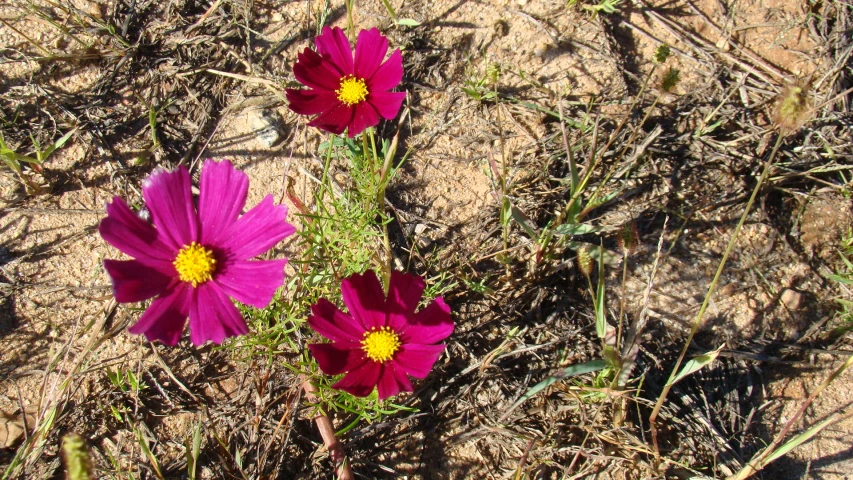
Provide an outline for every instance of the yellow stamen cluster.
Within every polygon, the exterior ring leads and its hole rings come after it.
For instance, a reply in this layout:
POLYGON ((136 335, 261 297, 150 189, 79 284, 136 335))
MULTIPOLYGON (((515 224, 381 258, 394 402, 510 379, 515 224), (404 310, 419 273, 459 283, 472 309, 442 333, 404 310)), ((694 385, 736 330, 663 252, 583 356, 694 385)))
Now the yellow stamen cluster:
POLYGON ((196 241, 183 247, 178 253, 173 263, 178 273, 180 280, 191 283, 195 287, 211 279, 216 267, 216 261, 212 251, 200 245, 196 241))
POLYGON ((392 359, 394 355, 399 349, 401 345, 400 339, 397 333, 387 326, 380 328, 374 328, 369 331, 365 332, 363 340, 361 342, 362 348, 366 356, 372 360, 382 363, 392 359))
POLYGON ((365 100, 368 92, 364 79, 358 78, 352 75, 347 75, 341 79, 340 87, 336 91, 338 100, 350 106, 357 104, 365 100))

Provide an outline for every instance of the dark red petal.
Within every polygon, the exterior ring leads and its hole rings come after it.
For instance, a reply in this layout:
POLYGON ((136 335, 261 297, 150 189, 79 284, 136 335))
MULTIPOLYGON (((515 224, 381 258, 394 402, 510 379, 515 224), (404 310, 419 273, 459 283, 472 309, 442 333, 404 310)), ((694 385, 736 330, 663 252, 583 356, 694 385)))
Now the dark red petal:
POLYGON ((161 169, 155 170, 143 183, 143 196, 152 217, 152 221, 158 230, 159 236, 165 243, 176 251, 188 244, 199 239, 198 219, 193 202, 189 172, 185 166, 181 166, 172 172, 161 169))
POLYGON ((357 344, 362 340, 365 330, 361 323, 354 319, 353 317, 342 312, 333 304, 322 297, 318 302, 311 307, 313 315, 308 317, 307 321, 310 327, 323 336, 328 339, 337 342, 357 344))
POLYGON ((370 104, 374 107, 381 117, 389 120, 396 117, 406 97, 406 92, 373 92, 368 95, 366 102, 370 104))
POLYGON ((410 343, 429 344, 441 341, 451 335, 454 330, 454 323, 451 317, 449 306, 444 302, 443 298, 438 297, 424 309, 414 315, 414 319, 404 328, 396 330, 400 332, 403 343, 410 343))
POLYGON ((209 159, 204 162, 201 174, 198 211, 201 230, 200 241, 203 245, 215 244, 221 234, 235 222, 245 206, 249 183, 248 175, 234 168, 233 164, 229 161, 216 162, 209 159))
POLYGON ((248 328, 239 311, 215 282, 208 281, 194 288, 194 297, 190 306, 190 339, 194 345, 199 346, 209 341, 219 345, 227 338, 248 333, 248 328))
POLYGON ((400 84, 403 76, 402 57, 399 49, 395 49, 390 56, 377 70, 372 77, 366 80, 366 84, 369 92, 384 91, 390 90, 400 84))
POLYGON ((343 132, 351 122, 354 112, 354 108, 342 103, 337 108, 322 113, 307 125, 319 128, 334 134, 339 134, 343 132))
POLYGON ((314 357, 317 361, 320 368, 326 375, 338 375, 342 373, 359 369, 366 359, 361 348, 353 348, 343 347, 337 344, 332 343, 330 344, 309 344, 308 347, 314 357))
POLYGON ((359 33, 356 44, 354 66, 354 73, 356 77, 364 79, 372 77, 382 62, 388 49, 388 39, 382 35, 376 27, 369 30, 363 30, 359 33))
MULTIPOLYGON (((166 288, 176 275, 169 275, 151 266, 136 260, 122 261, 108 259, 104 261, 104 266, 112 281, 114 295, 117 302, 122 303, 143 301, 161 294, 166 288)), ((172 264, 165 263, 164 267, 170 267, 172 264)))
POLYGON ((343 280, 341 287, 343 300, 353 318, 360 322, 364 330, 369 330, 376 327, 382 327, 386 325, 385 296, 381 285, 375 273, 371 270, 367 270, 364 274, 355 274, 343 280))
POLYGON ((380 378, 377 386, 379 399, 382 400, 392 397, 402 392, 409 392, 413 391, 412 385, 407 376, 402 370, 398 368, 392 362, 384 365, 384 370, 380 378))
POLYGON ((307 48, 303 52, 298 54, 296 63, 293 68, 294 75, 298 81, 307 86, 322 91, 334 91, 338 89, 340 85, 340 79, 347 74, 340 71, 330 62, 322 57, 316 52, 307 48))
POLYGON ((331 61, 334 66, 343 74, 342 76, 353 74, 354 70, 352 52, 347 38, 343 30, 338 27, 331 28, 324 27, 321 35, 315 38, 315 42, 318 52, 327 60, 331 61))
POLYGON ((144 334, 149 341, 160 340, 163 344, 171 346, 177 344, 180 339, 186 319, 189 313, 192 290, 188 283, 180 282, 159 297, 155 299, 134 325, 127 329, 131 334, 144 334))
POLYGON ((428 375, 436 361, 444 350, 445 345, 441 344, 437 345, 404 344, 396 354, 392 362, 408 374, 416 378, 424 378, 428 375))
MULTIPOLYGON (((401 272, 393 271, 391 277, 389 284, 389 290, 386 303, 386 310, 388 313, 388 325, 396 331, 402 333, 414 319, 414 313, 419 303, 425 287, 425 283, 421 277, 414 275, 401 272)), ((427 342, 417 342, 420 343, 429 343, 427 342)))
POLYGON ((332 110, 342 104, 338 99, 336 93, 311 90, 304 90, 286 89, 286 96, 289 103, 289 107, 293 112, 303 115, 313 115, 332 110))
POLYGON ((107 217, 100 222, 99 231, 103 239, 122 252, 135 258, 148 259, 155 259, 172 262, 178 251, 167 246, 160 240, 159 235, 154 226, 142 219, 130 209, 122 198, 116 196, 107 206, 107 217))
POLYGON ((379 116, 375 109, 367 102, 362 102, 354 106, 354 114, 348 129, 348 137, 352 138, 362 132, 367 128, 377 125, 379 121, 379 116))
POLYGON ((360 366, 351 370, 339 381, 332 386, 333 388, 345 391, 353 395, 361 397, 365 397, 369 395, 377 384, 382 373, 383 366, 375 361, 367 360, 360 366))
POLYGON ((283 285, 285 277, 284 270, 287 259, 277 260, 239 260, 222 262, 215 276, 214 280, 227 295, 245 304, 258 308, 264 308, 269 305, 278 289, 283 285))

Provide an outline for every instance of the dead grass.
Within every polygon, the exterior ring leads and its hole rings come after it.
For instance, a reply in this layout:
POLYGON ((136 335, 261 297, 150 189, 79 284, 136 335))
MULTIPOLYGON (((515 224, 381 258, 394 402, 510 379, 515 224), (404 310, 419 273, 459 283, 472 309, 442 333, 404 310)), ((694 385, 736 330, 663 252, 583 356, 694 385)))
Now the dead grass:
MULTIPOLYGON (((828 335, 839 322, 833 297, 845 294, 827 276, 840 267, 829 237, 819 253, 798 234, 814 228, 803 213, 818 197, 839 212, 838 229, 853 223, 849 217, 850 138, 850 9, 841 2, 827 2, 780 20, 778 8, 766 10, 778 36, 799 29, 813 46, 800 80, 810 83, 812 119, 783 141, 769 183, 748 222, 758 232, 739 245, 712 310, 690 352, 701 353, 726 343, 721 360, 673 387, 659 419, 661 457, 654 455, 647 422, 724 247, 777 135, 771 122, 774 101, 797 72, 762 56, 752 38, 731 28, 742 13, 687 1, 674 7, 627 1, 617 14, 590 16, 558 2, 537 11, 515 2, 504 10, 507 24, 550 34, 542 62, 582 58, 573 76, 601 57, 617 67, 607 89, 594 76, 596 92, 568 89, 548 74, 538 76, 506 63, 494 99, 476 100, 458 88, 510 54, 494 52, 507 41, 502 25, 455 21, 464 5, 418 2, 396 4, 398 17, 424 18, 424 27, 390 30, 392 41, 404 47, 412 120, 406 123, 400 145, 418 152, 388 193, 396 221, 391 225, 395 253, 406 268, 456 284, 447 295, 459 325, 437 370, 402 402, 420 411, 353 428, 343 437, 356 472, 369 478, 642 478, 698 472, 718 479, 734 474, 781 428, 776 419, 786 408, 773 391, 775 381, 831 371, 833 359, 850 351, 850 334, 828 335), (627 260, 626 325, 638 348, 628 383, 619 388, 596 384, 593 375, 558 382, 519 405, 518 400, 535 385, 565 367, 601 357, 592 300, 569 245, 560 239, 543 252, 522 223, 542 230, 566 208, 571 186, 566 144, 584 173, 590 158, 600 158, 590 177, 591 191, 608 200, 582 214, 587 222, 602 230, 570 239, 618 250, 616 230, 630 221, 637 225, 641 247, 627 260), (673 94, 660 91, 658 74, 642 89, 657 41, 668 42, 683 79, 673 94), (500 219, 500 195, 508 195, 517 212, 507 226, 500 219), (808 293, 796 308, 779 304, 785 288, 808 293), (460 184, 434 182, 430 172, 451 168, 460 184), (660 268, 648 297, 644 296, 661 238, 660 268), (561 32, 562 21, 579 25, 575 37, 561 32), (476 29, 492 29, 487 42, 477 43, 476 29), (457 44, 448 43, 453 28, 466 33, 457 44), (576 40, 591 31, 600 44, 576 40), (502 192, 496 171, 512 186, 502 192)), ((317 6, 235 1, 113 2, 99 13, 84 2, 44 2, 3 7, 0 114, 5 140, 22 152, 51 141, 75 127, 77 154, 61 156, 31 176, 45 187, 41 196, 29 196, 18 182, 4 180, 1 271, 0 338, 15 349, 0 347, 0 407, 27 432, 0 452, 0 464, 7 478, 59 478, 59 435, 74 430, 88 439, 96 466, 105 478, 188 478, 186 448, 196 430, 201 432, 196 478, 325 478, 331 468, 294 374, 284 366, 294 354, 245 361, 228 349, 149 346, 123 332, 137 312, 108 303, 103 275, 62 282, 40 271, 93 231, 104 197, 115 193, 138 198, 139 179, 156 166, 193 165, 208 152, 228 116, 248 106, 281 107, 293 55, 316 31, 317 6), (88 219, 48 242, 41 230, 15 227, 31 216, 88 219), (75 191, 83 196, 72 205, 64 199, 75 191), (28 295, 48 289, 55 297, 28 295)), ((850 454, 808 450, 765 478, 806 478, 813 461, 851 465, 850 454)), ((312 138, 287 117, 282 144, 298 159, 310 159, 312 138)), ((622 289, 619 263, 605 270, 610 318, 616 318, 622 289)), ((346 11, 335 3, 328 12, 328 22, 340 22, 346 11)), ((364 17, 384 10, 378 4, 361 6, 364 17)))

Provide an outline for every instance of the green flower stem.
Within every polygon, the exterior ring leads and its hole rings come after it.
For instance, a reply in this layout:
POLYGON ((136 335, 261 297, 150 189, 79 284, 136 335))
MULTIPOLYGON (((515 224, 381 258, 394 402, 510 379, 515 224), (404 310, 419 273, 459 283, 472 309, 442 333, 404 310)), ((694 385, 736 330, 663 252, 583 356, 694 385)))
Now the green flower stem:
POLYGON ((670 377, 659 396, 654 408, 650 415, 649 420, 655 454, 659 457, 659 451, 657 439, 656 419, 670 390, 674 379, 679 371, 688 349, 697 331, 712 297, 715 291, 723 270, 732 251, 740 231, 758 194, 768 177, 775 158, 784 136, 780 133, 770 155, 764 164, 762 173, 750 197, 742 215, 732 235, 713 279, 706 294, 676 363, 672 370, 670 377))

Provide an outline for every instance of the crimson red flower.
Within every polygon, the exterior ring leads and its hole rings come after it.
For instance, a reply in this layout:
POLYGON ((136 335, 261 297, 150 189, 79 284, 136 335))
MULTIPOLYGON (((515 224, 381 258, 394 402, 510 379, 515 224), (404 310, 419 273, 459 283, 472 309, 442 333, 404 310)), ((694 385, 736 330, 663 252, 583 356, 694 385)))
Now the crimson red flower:
POLYGON ((439 296, 425 308, 416 313, 425 285, 423 279, 414 275, 397 272, 392 272, 387 299, 375 273, 368 271, 361 275, 353 275, 342 281, 342 296, 350 314, 343 313, 326 299, 320 299, 312 308, 313 315, 308 318, 309 326, 334 343, 308 345, 321 370, 328 375, 347 374, 332 387, 361 397, 369 395, 376 386, 381 400, 405 391, 414 391, 407 375, 421 379, 426 377, 445 348, 444 344, 434 344, 450 336, 454 329, 449 307, 439 296))
POLYGON ((393 119, 398 113, 406 93, 389 91, 400 83, 403 75, 402 58, 399 48, 395 50, 383 64, 389 41, 376 28, 361 31, 358 36, 354 56, 344 32, 339 28, 324 27, 321 35, 315 38, 317 52, 307 48, 300 54, 293 68, 295 78, 310 89, 306 90, 287 89, 286 94, 292 111, 305 115, 319 115, 308 124, 338 135, 347 129, 350 139, 370 127, 378 124, 380 118, 393 119))

